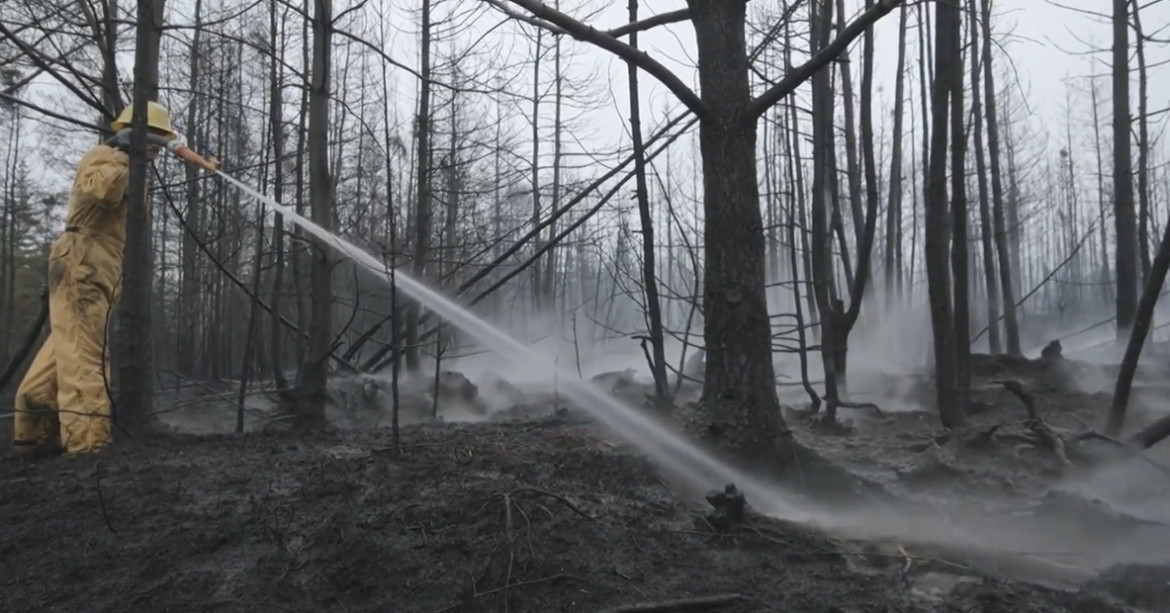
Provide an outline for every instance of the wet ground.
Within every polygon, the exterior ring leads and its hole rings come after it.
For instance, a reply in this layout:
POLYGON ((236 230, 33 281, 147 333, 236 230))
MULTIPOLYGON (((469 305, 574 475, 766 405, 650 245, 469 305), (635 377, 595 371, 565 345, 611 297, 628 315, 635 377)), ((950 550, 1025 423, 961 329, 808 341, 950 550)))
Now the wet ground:
MULTIPOLYGON (((1122 567, 1107 559, 1093 569, 1081 561, 1094 554, 1106 559, 1109 544, 1148 541, 1168 533, 1157 517, 1136 517, 1149 501, 1110 490, 1105 510, 1094 507, 1060 524, 1081 555, 1074 560, 1034 550, 1008 555, 995 537, 978 547, 940 545, 934 535, 873 540, 819 532, 760 517, 718 534, 705 518, 707 503, 682 498, 642 456, 603 432, 564 413, 501 423, 416 425, 403 429, 401 454, 394 454, 389 430, 339 431, 308 436, 277 432, 206 436, 168 435, 140 441, 125 441, 92 459, 0 460, 0 592, 4 611, 476 611, 977 612, 1123 612, 1122 599, 1151 611, 1170 610, 1165 571, 1156 552, 1142 551, 1141 566, 1122 567), (1046 586, 1012 579, 1037 579, 1053 567, 1064 570, 1046 586), (1114 521, 1097 532, 1085 525, 1114 521)), ((790 417, 800 439, 903 496, 955 513, 963 509, 1031 516, 1045 526, 1102 489, 1081 459, 1067 467, 1052 453, 1020 441, 1030 433, 1020 401, 991 381, 1011 374, 1036 394, 1039 413, 1058 433, 1081 431, 1101 417, 1108 398, 1075 390, 1067 370, 994 363, 980 365, 977 399, 983 407, 968 430, 944 438, 933 414, 842 410, 856 428, 850 433, 822 432, 796 412, 790 417)), ((1145 469, 1117 460, 1123 476, 1145 469)), ((1152 492, 1160 478, 1143 474, 1152 492)))

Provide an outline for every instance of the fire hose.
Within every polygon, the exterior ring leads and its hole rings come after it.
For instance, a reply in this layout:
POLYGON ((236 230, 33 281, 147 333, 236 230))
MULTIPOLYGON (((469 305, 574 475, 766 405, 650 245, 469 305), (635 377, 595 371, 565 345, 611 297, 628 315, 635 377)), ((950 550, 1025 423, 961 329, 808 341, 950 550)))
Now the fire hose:
MULTIPOLYGON (((26 362, 43 330, 49 316, 48 288, 47 283, 41 286, 39 298, 40 304, 38 314, 20 346, 0 375, 0 390, 5 389, 15 375, 26 362)), ((218 172, 219 164, 214 158, 205 159, 178 140, 169 140, 157 134, 147 133, 147 143, 166 149, 181 159, 211 172, 218 172)), ((131 128, 127 128, 120 131, 104 143, 124 151, 129 148, 131 128)))

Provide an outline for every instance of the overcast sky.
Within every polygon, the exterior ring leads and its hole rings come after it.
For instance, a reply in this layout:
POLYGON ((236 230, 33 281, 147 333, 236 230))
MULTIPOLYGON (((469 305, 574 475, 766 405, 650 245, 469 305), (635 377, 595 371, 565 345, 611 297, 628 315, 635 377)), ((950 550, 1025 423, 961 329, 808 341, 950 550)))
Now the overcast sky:
MULTIPOLYGON (((1111 27, 1107 21, 1080 13, 1076 10, 1107 10, 1106 0, 1063 0, 1062 6, 1045 0, 995 0, 996 20, 993 25, 999 41, 1009 55, 1035 118, 1055 134, 1063 134, 1067 77, 1082 78, 1094 72, 1103 76, 1099 83, 1102 98, 1102 121, 1108 121, 1108 104, 1111 27), (1089 54, 1093 45, 1103 48, 1101 53, 1089 54)), ((611 98, 588 113, 583 147, 607 148, 626 137, 626 66, 609 53, 571 39, 565 44, 575 55, 572 71, 597 74, 611 98)), ((640 46, 686 81, 695 85, 693 28, 688 22, 642 34, 640 46)), ((876 86, 883 89, 878 104, 889 106, 893 92, 893 74, 896 64, 898 18, 896 12, 885 18, 877 28, 876 86)), ((403 63, 416 65, 416 26, 403 8, 418 6, 415 1, 393 0, 398 9, 391 21, 395 39, 387 51, 403 63)), ((1166 70, 1158 65, 1170 58, 1166 45, 1149 44, 1146 57, 1152 68, 1149 88, 1150 110, 1155 111, 1170 106, 1170 84, 1161 78, 1166 70)), ((645 72, 641 80, 645 131, 661 122, 665 105, 677 106, 669 92, 645 72)), ((519 29, 532 27, 512 22, 485 39, 490 51, 502 54, 525 54, 519 29)), ((589 22, 602 30, 626 22, 627 1, 588 0, 595 15, 589 22)), ((405 117, 411 110, 417 81, 408 73, 395 68, 392 72, 397 86, 399 113, 405 117)), ((1142 17, 1148 33, 1168 36, 1155 30, 1170 22, 1170 3, 1161 3, 1144 10, 1142 17)), ((643 17, 684 7, 685 0, 642 0, 639 14, 643 17)), ((170 0, 171 23, 189 22, 192 1, 170 0)), ((1075 115, 1086 121, 1090 117, 1087 100, 1082 97, 1073 101, 1075 115)), ((44 94, 60 90, 43 77, 35 95, 44 101, 44 94)), ((496 12, 479 19, 477 28, 484 29, 500 21, 496 12)), ((915 32, 909 34, 912 48, 906 68, 916 70, 915 32)), ((844 0, 850 17, 857 15, 864 0, 844 0)), ((129 79, 133 61, 128 52, 121 65, 124 76, 129 79)), ((335 1, 335 12, 340 13, 357 0, 335 1)), ((447 6, 465 7, 474 0, 447 0, 447 6)), ((565 11, 586 3, 561 0, 565 11)), ((888 124, 888 113, 874 113, 879 122, 888 124)), ((76 144, 78 151, 90 142, 87 137, 76 144)), ((1137 109, 1137 87, 1133 87, 1133 109, 1137 109)), ((58 91, 57 102, 69 95, 58 91)), ((752 5, 761 6, 765 0, 753 0, 752 5)), ((187 62, 185 58, 173 58, 169 61, 187 62)), ((859 78, 859 62, 853 77, 859 78)), ((68 180, 64 174, 57 181, 68 180)))
MULTIPOLYGON (((1105 0, 1063 0, 1059 3, 1042 0, 995 0, 993 28, 998 41, 1009 55, 1032 112, 1063 129, 1067 77, 1082 78, 1092 74, 1103 75, 1098 83, 1105 104, 1109 99, 1110 46, 1112 37, 1111 23, 1077 11, 1107 11, 1110 3, 1105 0), (1097 53, 1088 53, 1095 47, 1102 50, 1097 53)), ((679 24, 643 37, 640 43, 648 52, 693 83, 695 70, 680 60, 693 55, 693 30, 689 24, 679 24)), ((888 105, 893 98, 893 79, 896 66, 898 17, 896 11, 882 20, 876 29, 875 85, 885 89, 881 96, 888 105)), ((1167 38, 1166 24, 1170 24, 1170 3, 1158 3, 1142 12, 1142 24, 1147 34, 1167 38)), ((1152 111, 1170 106, 1170 81, 1165 80, 1165 67, 1150 69, 1149 107, 1152 111)), ((625 105, 625 65, 603 51, 592 49, 588 51, 618 85, 615 91, 625 105)), ((662 104, 671 94, 647 76, 643 97, 656 115, 662 104)), ((626 21, 626 2, 619 0, 611 3, 594 22, 610 26, 626 21)), ((685 0, 642 0, 641 15, 658 13, 685 7, 685 0)), ((1148 65, 1157 66, 1170 58, 1166 45, 1150 43, 1146 50, 1148 65)), ((916 32, 911 32, 908 42, 911 46, 906 68, 916 70, 916 32)), ((1075 114, 1090 118, 1088 100, 1073 100, 1075 114)), ((845 0, 847 15, 854 16, 860 12, 864 0, 845 0)), ((1131 100, 1136 113, 1137 85, 1132 89, 1131 100)), ((860 50, 857 42, 853 57, 860 59, 860 50)), ((860 66, 858 61, 853 78, 859 78, 860 66)), ((1135 84, 1137 64, 1135 58, 1132 62, 1135 84)))

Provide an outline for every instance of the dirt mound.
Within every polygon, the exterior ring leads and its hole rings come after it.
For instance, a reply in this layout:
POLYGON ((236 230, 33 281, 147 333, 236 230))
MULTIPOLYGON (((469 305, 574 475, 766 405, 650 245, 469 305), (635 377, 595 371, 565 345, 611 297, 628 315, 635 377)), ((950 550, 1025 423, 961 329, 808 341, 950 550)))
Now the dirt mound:
POLYGON ((306 437, 283 433, 207 437, 171 436, 139 442, 125 441, 95 458, 47 460, 32 464, 11 458, 0 462, 0 586, 9 610, 163 611, 169 610, 234 611, 595 611, 641 602, 712 597, 718 611, 857 611, 1122 612, 1097 596, 968 577, 951 578, 946 589, 922 587, 921 576, 932 565, 898 555, 885 565, 863 564, 864 555, 806 530, 758 519, 718 535, 705 519, 706 502, 681 502, 647 461, 588 427, 548 420, 498 424, 432 425, 404 429, 402 455, 393 456, 387 431, 328 433, 306 437))

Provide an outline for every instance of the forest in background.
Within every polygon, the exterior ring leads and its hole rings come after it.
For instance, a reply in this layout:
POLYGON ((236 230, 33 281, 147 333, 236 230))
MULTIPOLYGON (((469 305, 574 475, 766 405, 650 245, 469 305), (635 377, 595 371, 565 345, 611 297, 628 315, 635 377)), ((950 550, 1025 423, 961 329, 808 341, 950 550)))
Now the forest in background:
MULTIPOLYGON (((145 1, 68 3, 18 0, 0 9, 0 70, 3 122, 0 300, 0 354, 7 363, 36 316, 46 248, 58 231, 71 163, 88 141, 68 119, 104 125, 130 100, 136 61, 192 148, 225 160, 225 170, 407 272, 430 281, 531 343, 554 337, 595 355, 643 346, 659 396, 667 398, 685 359, 665 348, 704 346, 703 287, 735 270, 706 271, 712 238, 728 245, 751 221, 732 208, 712 217, 694 112, 704 102, 660 65, 608 84, 583 56, 594 52, 562 17, 599 11, 586 3, 420 1, 411 3, 145 1), (652 102, 635 93, 654 77, 680 98, 652 102), (417 57, 391 51, 398 38, 413 38, 417 57), (596 110, 616 109, 613 124, 598 124, 596 110), (144 6, 161 16, 153 24, 135 19, 144 6)), ((820 0, 747 3, 745 16, 752 92, 791 92, 760 109, 755 157, 772 351, 803 356, 804 385, 813 401, 845 402, 850 339, 872 337, 904 364, 954 373, 939 394, 963 394, 971 351, 1020 354, 1070 332, 1108 326, 1125 340, 1166 223, 1165 109, 1146 94, 1163 32, 1143 29, 1144 4, 1119 0, 1109 15, 1115 47, 1091 48, 1085 75, 1068 79, 1066 109, 1033 110, 1012 66, 1000 4, 982 0, 950 5, 820 0), (897 25, 884 40, 859 24, 884 11, 897 25), (873 65, 877 53, 896 55, 896 69, 873 65), (880 89, 873 81, 878 69, 890 74, 880 89), (801 73, 819 59, 826 71, 801 73)), ((127 258, 127 289, 118 321, 119 385, 149 414, 144 388, 194 381, 231 381, 273 389, 322 388, 326 372, 385 372, 400 355, 407 370, 474 351, 464 337, 339 258, 314 256, 313 242, 280 218, 191 166, 155 163, 150 227, 129 248, 149 257, 127 258), (141 383, 142 359, 163 375, 141 383)), ((607 34, 636 51, 637 31, 697 17, 683 9, 652 16, 630 3, 630 22, 607 34)), ((723 158, 726 172, 739 175, 742 164, 723 158)), ((700 35, 699 82, 705 78, 700 35)))

